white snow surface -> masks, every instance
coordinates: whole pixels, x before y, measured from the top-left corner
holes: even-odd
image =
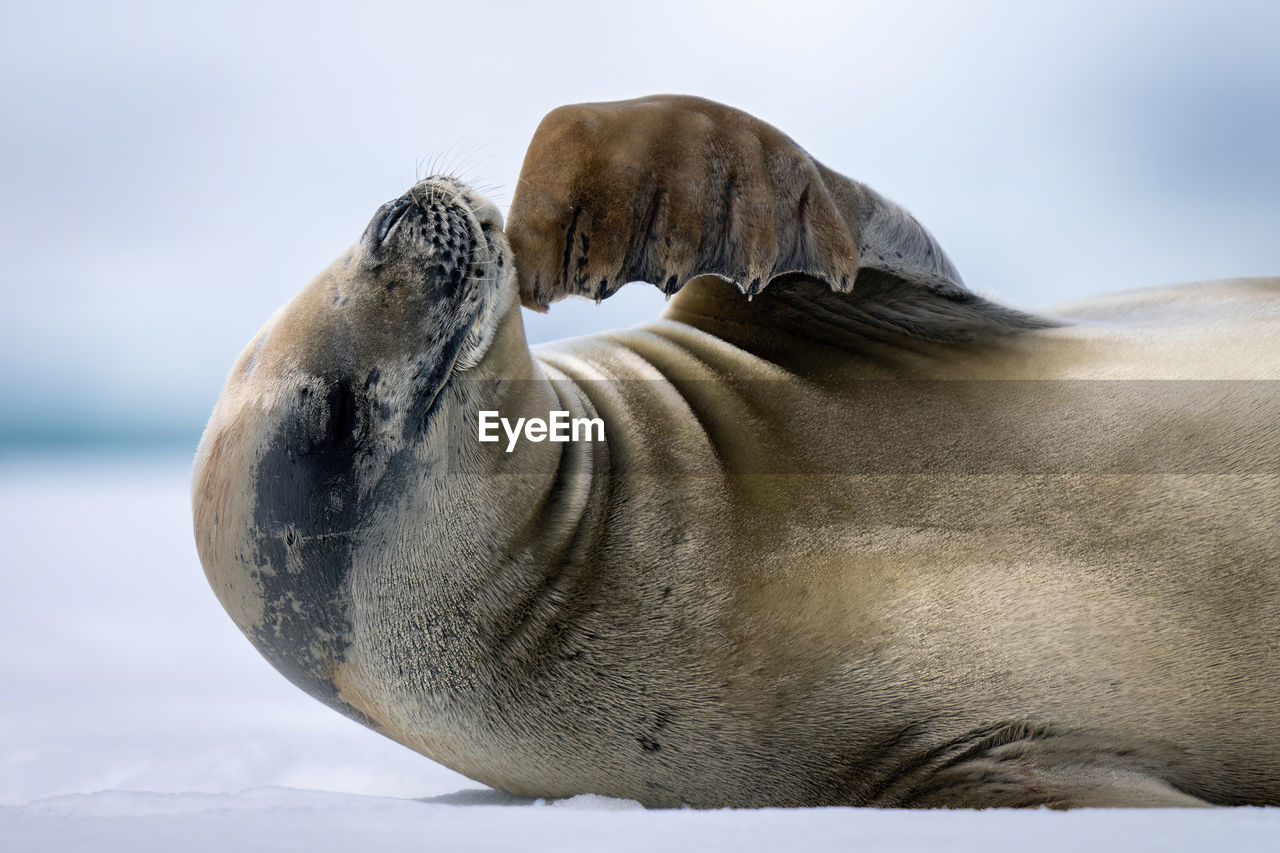
[[[517,798],[483,787],[337,715],[296,689],[260,658],[223,612],[203,578],[191,536],[187,458],[85,457],[0,460],[0,535],[4,544],[0,601],[0,851],[168,851],[421,849],[426,850],[761,850],[818,848],[892,851],[1034,849],[1038,851],[1110,849],[1280,851],[1280,809],[1015,811],[759,810],[645,810],[637,803],[589,795],[548,802]]]

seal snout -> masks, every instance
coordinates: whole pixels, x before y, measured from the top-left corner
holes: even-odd
[[[437,176],[422,180],[376,210],[353,249],[326,276],[319,288],[327,305],[326,319],[334,326],[325,340],[349,340],[361,368],[376,362],[383,367],[407,355],[417,363],[465,368],[483,353],[516,293],[509,245],[502,231],[502,216],[491,202],[454,178]],[[428,371],[420,375],[433,390],[445,380]]]
[[[397,283],[416,279],[435,288],[442,287],[445,292],[455,292],[467,279],[486,272],[499,250],[495,248],[494,239],[502,230],[502,216],[492,203],[455,179],[445,176],[434,176],[419,182],[399,197],[381,206],[370,221],[361,240],[367,267],[382,276],[391,275]]]
[[[493,204],[454,179],[445,177],[432,177],[417,183],[402,195],[379,208],[365,232],[364,239],[371,248],[398,249],[433,249],[437,255],[445,250],[463,250],[481,239],[485,231],[503,228],[502,216]]]

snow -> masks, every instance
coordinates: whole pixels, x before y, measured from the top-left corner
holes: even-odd
[[[205,582],[192,544],[186,457],[119,456],[0,459],[0,536],[5,544],[0,629],[0,851],[121,850],[350,850],[383,847],[453,850],[635,850],[668,847],[714,851],[822,847],[868,850],[987,850],[1032,846],[1041,851],[1104,848],[1186,850],[1227,847],[1239,851],[1280,849],[1280,809],[915,812],[841,809],[732,811],[646,810],[636,803],[588,795],[550,802],[521,799],[485,788],[343,718],[296,690],[262,660],[226,617]]]
[[[168,794],[114,792],[58,797],[0,811],[0,839],[10,851],[89,849],[217,851],[240,850],[348,851],[385,848],[493,851],[552,849],[560,851],[631,851],[659,849],[729,851],[825,848],[866,851],[987,851],[1030,847],[1040,852],[1109,849],[1177,851],[1220,848],[1273,850],[1280,824],[1273,808],[1200,811],[1094,810],[1065,813],[1044,811],[920,812],[838,809],[706,811],[649,811],[587,794],[557,803],[479,798],[473,802],[403,799],[260,787],[237,794]]]

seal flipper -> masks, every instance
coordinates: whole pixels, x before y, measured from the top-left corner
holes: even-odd
[[[1013,776],[992,762],[974,762],[956,768],[918,796],[900,803],[899,807],[924,808],[1014,808],[1045,807],[1053,809],[1096,808],[1212,808],[1214,804],[1178,790],[1163,780],[1138,772],[1101,766],[1086,766],[1039,768]]]
[[[1095,807],[1157,808],[1162,807],[1211,807],[1215,804],[1178,788],[1168,780],[1179,777],[1184,758],[1180,750],[1167,744],[1124,741],[1099,732],[1059,731],[1050,726],[1016,722],[983,727],[912,757],[870,796],[872,805],[903,808],[999,808],[1044,807],[1059,809]]]
[[[630,281],[648,281],[672,295],[698,276],[716,276],[750,297],[785,284],[794,297],[784,300],[788,308],[826,315],[837,324],[878,325],[934,339],[951,340],[973,337],[979,330],[1008,331],[1053,325],[1047,321],[1000,306],[970,292],[937,242],[914,217],[870,188],[825,168],[776,128],[738,110],[690,96],[660,95],[628,101],[567,106],[553,111],[541,122],[527,151],[506,229],[515,255],[524,306],[540,311],[568,294],[603,300]],[[822,283],[825,294],[792,286],[801,279]]]

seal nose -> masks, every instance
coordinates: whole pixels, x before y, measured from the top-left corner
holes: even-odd
[[[459,187],[429,179],[416,185],[403,195],[381,206],[368,225],[362,239],[371,268],[379,268],[389,264],[401,271],[406,263],[426,275],[429,282],[451,292],[461,285],[471,264],[479,235],[475,232],[485,228]]]
[[[366,237],[377,246],[382,246],[407,212],[414,206],[415,202],[405,195],[382,206],[371,221]]]

